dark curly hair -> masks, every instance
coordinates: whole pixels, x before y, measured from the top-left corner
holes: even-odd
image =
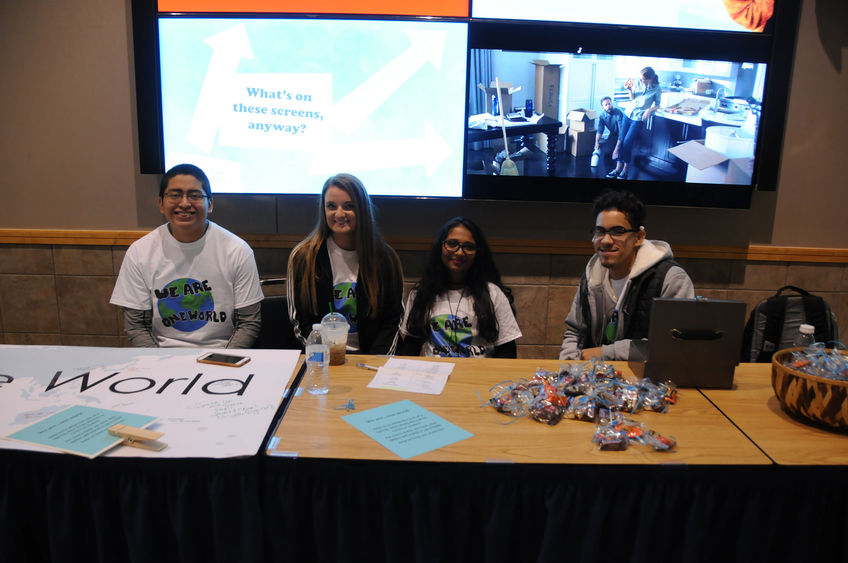
[[[609,209],[614,209],[624,214],[631,225],[631,228],[637,229],[642,226],[645,226],[646,208],[644,204],[632,193],[628,191],[622,191],[608,190],[604,192],[593,201],[593,217],[596,219],[601,212]]]
[[[488,284],[493,283],[503,291],[514,311],[512,291],[504,286],[486,238],[479,226],[469,218],[460,216],[451,219],[443,225],[434,239],[427,255],[425,269],[422,278],[414,285],[415,296],[407,322],[407,330],[411,336],[418,338],[426,338],[431,307],[437,296],[450,290],[450,281],[449,272],[442,262],[442,249],[443,243],[452,229],[461,225],[470,231],[477,246],[475,257],[467,274],[464,284],[464,289],[473,299],[474,312],[477,319],[479,334],[488,341],[496,341],[499,329],[492,302],[489,293]]]

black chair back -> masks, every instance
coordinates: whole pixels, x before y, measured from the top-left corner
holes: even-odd
[[[260,349],[303,349],[300,343],[296,338],[288,315],[286,295],[272,295],[265,297],[261,303],[261,314],[262,322],[260,332],[253,347]],[[282,283],[281,281],[273,280],[263,280],[262,286]]]

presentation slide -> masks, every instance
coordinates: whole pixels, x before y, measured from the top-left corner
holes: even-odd
[[[318,194],[326,178],[341,171],[360,177],[371,195],[457,197],[462,195],[467,29],[466,23],[349,20],[162,18],[159,23],[165,168],[187,161],[206,170],[215,193]]]
[[[774,0],[607,0],[601,4],[579,0],[540,0],[518,4],[507,0],[475,0],[472,4],[472,17],[479,18],[567,22],[696,29],[723,31],[763,31],[773,12]]]

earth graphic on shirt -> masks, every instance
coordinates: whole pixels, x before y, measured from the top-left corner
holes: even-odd
[[[333,288],[333,310],[344,315],[350,325],[349,333],[358,333],[358,323],[356,289],[356,283],[352,282],[337,283]]]
[[[204,288],[203,284],[191,278],[182,278],[170,282],[164,289],[169,295],[158,300],[158,309],[165,325],[172,327],[183,332],[191,332],[199,329],[206,325],[209,316],[204,313],[214,311],[214,303],[211,291]]]
[[[468,357],[473,336],[470,324],[463,318],[450,314],[444,314],[431,317],[430,324],[431,340],[438,355],[456,357]]]

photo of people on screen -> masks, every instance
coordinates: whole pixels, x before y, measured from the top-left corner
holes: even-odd
[[[613,183],[625,181],[753,185],[757,140],[767,66],[761,63],[582,53],[544,53],[481,49],[472,49],[472,60],[491,60],[490,66],[472,64],[470,97],[466,157],[466,175],[498,175],[500,161],[507,156],[515,163],[520,176],[584,178]],[[485,93],[494,89],[494,76],[498,75],[504,100],[503,127],[500,112],[495,116]],[[525,116],[526,101],[532,101],[533,115]]]

